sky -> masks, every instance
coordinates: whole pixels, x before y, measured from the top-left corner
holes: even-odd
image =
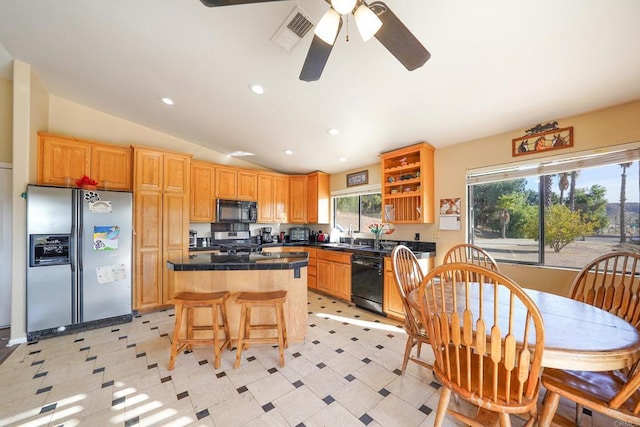
[[[592,188],[590,187],[597,184],[606,187],[606,198],[611,203],[615,203],[619,202],[620,190],[620,181],[622,168],[616,164],[607,166],[582,169],[578,176],[576,186],[578,188]],[[626,172],[627,176],[626,187],[626,202],[639,202],[639,194],[640,190],[639,185],[639,162],[636,161]],[[537,179],[527,179],[527,188],[529,188],[537,190]],[[553,191],[559,193],[557,177],[554,177],[553,186]]]

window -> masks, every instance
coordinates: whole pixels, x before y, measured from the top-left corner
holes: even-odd
[[[381,216],[382,202],[381,193],[375,193],[371,194],[364,194],[337,196],[333,197],[334,214],[333,219],[334,227],[341,231],[348,231],[350,224],[355,232],[360,232],[368,231],[369,224],[381,222]]]
[[[623,147],[611,147],[611,151],[587,154],[569,159],[558,159],[538,164],[523,164],[498,170],[470,171],[467,176],[469,202],[468,240],[488,251],[496,260],[510,262],[572,268],[581,268],[597,256],[617,250],[640,252],[640,196],[640,143]]]

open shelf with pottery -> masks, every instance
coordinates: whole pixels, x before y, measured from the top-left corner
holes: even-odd
[[[420,143],[408,147],[381,154],[383,213],[383,222],[394,223],[434,223],[434,197],[433,170],[434,148],[427,143]]]

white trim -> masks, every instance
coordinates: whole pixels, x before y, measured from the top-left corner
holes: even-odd
[[[610,146],[582,152],[574,152],[568,155],[552,156],[502,165],[466,170],[466,180],[468,185],[501,181],[526,177],[554,174],[610,164],[630,162],[640,159],[640,142]]]
[[[381,193],[381,184],[370,184],[368,185],[361,185],[354,188],[348,188],[340,190],[336,190],[331,192],[332,197],[336,196],[357,195],[368,194]]]
[[[12,164],[10,163],[6,163],[0,162],[0,168],[5,169],[12,169]]]

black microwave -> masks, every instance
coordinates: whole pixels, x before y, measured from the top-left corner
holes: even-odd
[[[257,223],[257,202],[235,200],[217,199],[216,202],[216,222],[223,223]]]

